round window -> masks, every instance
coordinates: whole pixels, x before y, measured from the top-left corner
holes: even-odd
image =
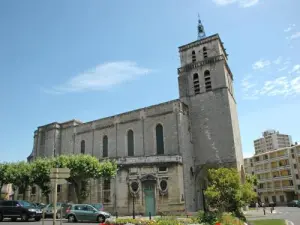
[[[137,192],[139,187],[139,183],[135,181],[131,183],[131,187],[133,192]]]
[[[162,191],[166,191],[167,187],[167,181],[166,180],[162,180],[161,182],[160,180],[160,187]]]

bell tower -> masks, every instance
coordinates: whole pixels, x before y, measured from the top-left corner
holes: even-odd
[[[203,25],[199,17],[197,29],[198,40],[179,47],[180,59],[180,68],[178,68],[178,79],[180,100],[188,106],[193,147],[194,163],[196,173],[195,184],[195,189],[204,188],[199,186],[203,185],[203,178],[205,175],[202,170],[206,166],[224,166],[233,167],[241,170],[243,163],[243,159],[241,142],[236,103],[233,86],[233,76],[228,63],[228,55],[219,35],[215,34],[207,37]],[[197,201],[196,205],[196,209],[203,208],[202,201]],[[196,190],[196,199],[203,198],[198,196],[200,192]]]

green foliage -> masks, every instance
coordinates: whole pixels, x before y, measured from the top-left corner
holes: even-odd
[[[248,176],[244,184],[241,183],[240,176],[239,172],[235,169],[225,168],[221,168],[217,169],[210,169],[208,172],[209,186],[205,192],[205,196],[209,206],[212,208],[217,209],[221,212],[233,212],[241,218],[244,218],[243,214],[239,209],[252,201],[256,197],[256,193],[253,190],[253,185],[255,181],[255,177]]]
[[[218,217],[219,217],[218,213],[214,212],[206,212],[206,213],[203,211],[199,211],[196,216],[196,222],[199,223],[207,224],[209,225],[214,224],[219,220]]]
[[[54,160],[52,159],[45,159],[39,158],[37,159],[30,164],[32,164],[31,177],[32,175],[33,184],[37,185],[41,190],[42,194],[47,198],[47,202],[49,202],[49,194],[51,193],[50,174],[50,169],[54,167]]]
[[[113,162],[107,160],[100,163],[98,159],[90,155],[62,155],[54,160],[54,164],[59,168],[70,168],[70,176],[67,180],[74,185],[78,203],[82,203],[86,199],[88,195],[88,182],[90,179],[109,178],[115,176],[117,169],[117,163]]]
[[[18,162],[9,164],[8,169],[6,175],[8,184],[9,183],[11,183],[18,189],[19,193],[23,193],[23,199],[25,199],[25,196],[27,188],[33,184],[32,173],[32,164],[30,164],[24,161],[20,161],[22,162]]]
[[[9,165],[8,163],[0,163],[0,190],[1,190],[4,184],[8,184],[8,178],[7,174]]]

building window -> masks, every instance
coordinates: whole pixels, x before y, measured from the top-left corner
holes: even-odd
[[[194,90],[195,95],[200,94],[200,88],[199,77],[197,73],[196,72],[193,76],[193,80]]]
[[[293,160],[295,157],[295,155],[293,153],[292,156]]]
[[[206,90],[207,91],[211,91],[212,89],[211,80],[210,71],[206,70],[204,73],[205,86]]]
[[[265,195],[264,199],[267,204],[269,201],[268,197],[266,196]]]
[[[203,57],[206,58],[208,57],[207,52],[207,48],[205,47],[203,47]]]
[[[299,179],[299,175],[297,173],[296,175],[296,179]]]
[[[57,193],[60,193],[62,188],[61,189],[61,185],[57,185]]]
[[[294,184],[293,185],[293,180],[289,180],[289,186],[293,186]]]
[[[159,170],[157,171],[162,172],[167,172],[167,167],[163,166],[158,168]]]
[[[192,62],[196,62],[196,56],[195,51],[192,51]]]
[[[85,142],[83,139],[81,142],[81,154],[85,154]]]
[[[104,180],[103,185],[103,202],[106,203],[110,203],[111,201],[111,184],[110,180]]]
[[[31,194],[34,195],[36,194],[36,187],[34,185],[31,189]]]
[[[272,200],[275,204],[276,200],[276,196],[272,196]]]
[[[298,185],[298,190],[300,190],[300,185]]]
[[[164,143],[163,126],[160,124],[159,123],[156,127],[156,145],[157,155],[163,155],[164,153]]]
[[[103,157],[108,157],[108,137],[105,135],[103,138]]]
[[[128,156],[134,156],[134,134],[132,130],[129,130],[127,133],[127,142]]]
[[[284,202],[284,196],[282,195],[280,195],[280,202]]]
[[[294,168],[296,169],[297,168],[297,164],[294,164]]]

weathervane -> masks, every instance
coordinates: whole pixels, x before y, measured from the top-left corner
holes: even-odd
[[[198,27],[197,25],[198,31],[198,40],[200,40],[206,37],[205,30],[204,31],[204,26],[202,24],[199,13],[198,14]]]

